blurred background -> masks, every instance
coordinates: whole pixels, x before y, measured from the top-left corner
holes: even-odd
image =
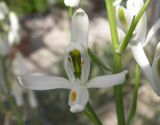
[[[6,3],[10,11],[14,11],[18,17],[20,28],[19,35],[20,37],[19,42],[10,53],[11,63],[12,77],[10,81],[10,90],[16,104],[19,112],[27,125],[92,125],[83,113],[74,114],[69,111],[68,100],[69,92],[64,90],[36,91],[30,91],[20,88],[16,80],[16,76],[17,68],[16,69],[17,61],[15,55],[17,51],[23,55],[23,61],[28,73],[54,75],[67,77],[63,65],[64,54],[65,48],[70,44],[70,23],[68,15],[68,9],[64,4],[64,0],[0,0]],[[93,51],[97,55],[107,64],[111,66],[113,58],[112,51],[110,31],[106,13],[104,0],[81,0],[80,7],[84,9],[88,14],[90,21],[89,46]],[[142,72],[142,77],[139,92],[138,103],[137,110],[133,125],[160,125],[160,99],[153,92],[146,79],[144,78]],[[109,88],[110,89],[95,89],[90,91],[90,104],[93,106],[104,125],[117,125],[113,89]],[[136,64],[131,54],[129,48],[123,56],[123,63],[124,69],[129,69],[130,74],[128,82],[124,86],[123,93],[124,91],[124,100],[126,115],[127,115],[131,101],[133,91],[134,75],[135,77],[134,70]],[[2,79],[0,85],[1,86],[0,99],[0,125],[17,125],[17,123],[14,114],[9,110],[10,106],[8,100],[3,93]],[[148,31],[160,16],[160,0],[153,0],[147,11],[148,19]],[[159,32],[152,38],[152,42],[145,47],[145,50],[150,61],[152,64],[156,46],[159,41]],[[104,74],[98,66],[92,62],[91,63],[90,79],[95,76]],[[4,70],[1,74],[0,78],[3,79]],[[2,69],[3,65],[1,65]]]

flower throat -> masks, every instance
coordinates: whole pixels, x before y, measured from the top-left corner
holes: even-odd
[[[80,51],[75,48],[74,50],[73,50],[69,53],[72,60],[73,65],[74,69],[74,74],[76,78],[80,78],[81,76],[81,72],[82,64]]]

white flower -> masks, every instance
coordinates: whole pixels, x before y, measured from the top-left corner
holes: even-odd
[[[160,91],[157,91],[157,84],[154,79],[151,66],[147,58],[143,48],[147,44],[158,29],[159,29],[160,25],[160,20],[153,26],[147,35],[146,36],[147,28],[147,19],[146,12],[145,12],[138,23],[133,34],[133,36],[129,44],[130,49],[131,48],[133,55],[135,59],[142,69],[145,75],[149,81],[153,89],[157,94],[158,95],[160,95]],[[117,22],[120,27],[124,32],[125,33],[127,32],[131,24],[133,17],[136,16],[142,7],[144,3],[143,0],[128,0],[127,3],[126,8],[125,8],[122,6],[116,6],[116,14]]]
[[[156,84],[156,91],[158,94],[159,96],[160,94],[160,41],[157,46],[156,51],[153,62],[152,67],[153,76]]]
[[[36,97],[34,92],[30,90],[27,90],[18,85],[13,83],[11,88],[12,90],[12,94],[14,97],[17,105],[19,106],[23,106],[24,104],[24,96],[23,98],[24,93],[27,93],[28,94],[28,98],[31,109],[32,107],[33,109],[38,107],[38,105]],[[18,52],[16,55],[15,62],[13,64],[14,74],[18,75],[27,73],[27,68],[26,70],[24,59],[22,54]]]
[[[19,24],[18,18],[17,17],[15,13],[14,12],[10,12],[9,15],[10,27],[8,35],[8,39],[9,45],[18,44],[20,40],[19,29],[20,29]]]
[[[90,70],[90,61],[89,56],[87,52],[88,32],[89,21],[87,15],[82,9],[78,9],[72,17],[71,32],[72,37],[71,44],[67,49],[66,51],[64,63],[66,72],[67,72],[68,78],[68,79],[60,77],[52,76],[40,76],[24,75],[20,75],[18,78],[20,85],[33,90],[41,90],[62,89],[68,89],[70,90],[69,101],[70,111],[74,113],[83,111],[89,99],[89,95],[88,88],[105,88],[124,83],[124,82],[126,78],[127,71],[123,71],[123,72],[112,75],[104,76],[99,76],[90,80],[88,80],[88,78]]]
[[[5,3],[4,2],[0,2],[0,20],[3,20],[8,13],[9,11]]]
[[[10,53],[10,49],[11,49],[7,41],[8,40],[6,40],[2,38],[1,37],[0,35],[0,54],[1,56],[5,56],[9,54]]]
[[[79,5],[80,0],[64,0],[65,5],[71,7],[75,7]]]
[[[6,6],[5,3],[1,2],[0,3],[0,22],[2,26],[2,29],[0,35],[0,54],[1,56],[5,56],[9,54],[13,45],[15,44],[16,46],[20,41],[20,37],[19,32],[20,28],[17,16],[16,15],[14,12],[9,12],[9,11]]]

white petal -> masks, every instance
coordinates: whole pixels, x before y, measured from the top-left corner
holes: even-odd
[[[83,86],[82,86],[76,85],[78,86],[74,86],[76,87],[72,89],[70,93],[69,100],[69,106],[71,107],[70,111],[74,113],[81,112],[83,111],[89,99],[89,94],[87,88],[86,88]]]
[[[24,102],[23,95],[23,88],[20,87],[17,83],[13,83],[12,86],[12,94],[14,97],[17,105],[19,106],[23,106]]]
[[[10,45],[13,45],[14,43],[18,43],[20,39],[20,37],[18,33],[19,29],[19,24],[18,19],[14,12],[10,12],[9,14],[10,26],[10,30],[8,36],[8,40]]]
[[[135,43],[137,43],[141,42],[141,44],[144,44],[146,39],[147,27],[147,16],[145,12],[143,16],[142,16],[135,29],[135,35],[133,39],[131,40]]]
[[[155,54],[154,59],[158,58],[160,55],[160,41],[157,45]]]
[[[18,35],[15,31],[11,30],[10,30],[8,34],[8,42],[10,46],[15,45],[13,44],[18,43],[19,39]]]
[[[133,42],[133,44],[137,43],[136,44],[140,42],[143,44],[145,41],[146,34],[147,30],[147,17],[146,12],[145,12],[138,23],[135,30],[135,34],[134,39],[132,39],[131,45]],[[142,7],[144,3],[143,0],[128,0],[127,3],[127,9],[132,17],[137,15]]]
[[[81,80],[83,84],[84,82],[84,85],[87,81],[89,76],[90,68],[90,57],[89,57],[87,49],[84,48],[86,47],[80,46],[79,45],[79,49],[81,53],[81,67],[82,65],[81,72]]]
[[[18,31],[19,29],[19,23],[18,18],[14,12],[10,12],[9,15],[10,24],[10,28],[15,31]]]
[[[6,15],[7,15],[9,11],[5,3],[4,2],[0,2],[0,20],[4,19]]]
[[[71,7],[75,7],[79,5],[80,0],[64,0],[65,5]]]
[[[27,70],[25,66],[25,60],[23,56],[19,51],[16,55],[16,57],[14,63],[14,72],[18,77],[18,75],[22,75],[27,73]]]
[[[0,54],[1,56],[5,56],[9,54],[11,49],[7,41],[3,41],[0,37]]]
[[[69,79],[73,84],[75,80],[74,72],[75,72],[72,60],[70,56],[70,52],[72,51],[72,48],[73,50],[75,45],[71,44],[72,45],[68,46],[65,52],[65,56],[64,63],[65,70]]]
[[[120,28],[126,33],[128,30],[131,24],[132,20],[132,18],[129,12],[122,6],[117,6],[116,9],[116,16],[117,22]]]
[[[155,58],[152,65],[153,76],[155,80],[155,83],[156,89],[155,91],[159,97],[160,95],[160,54],[159,57]]]
[[[29,94],[29,103],[32,109],[33,108],[37,108],[38,107],[38,103],[34,92],[30,90],[28,94]]]
[[[119,4],[123,1],[121,0],[114,0],[113,5],[116,6],[121,5]]]
[[[120,84],[124,83],[126,79],[126,74],[127,76],[128,71],[123,71],[123,72],[111,75],[99,76],[90,80],[89,82],[88,80],[87,87],[88,88],[105,88]]]
[[[89,20],[87,15],[84,10],[80,9],[78,9],[74,14],[72,18],[71,27],[71,42],[78,42],[83,44],[86,48],[87,50],[88,46],[88,40],[89,24]]]
[[[143,45],[144,46],[146,46],[151,40],[151,39],[156,33],[158,31],[160,27],[160,19],[157,20],[157,21],[152,27],[149,31],[147,35],[146,39]]]
[[[134,57],[136,61],[139,65],[143,71],[146,77],[149,81],[153,89],[156,90],[156,88],[152,72],[151,66],[148,60],[142,47],[141,44],[139,44],[135,46],[131,46],[131,49]]]
[[[61,77],[45,76],[39,76],[25,75],[21,75],[17,78],[18,80],[20,85],[26,88],[33,90],[44,90],[59,89],[70,89],[72,88],[72,84],[66,79]]]
[[[126,4],[127,8],[127,9],[132,16],[136,16],[142,7],[144,3],[143,0],[127,0],[127,6]]]

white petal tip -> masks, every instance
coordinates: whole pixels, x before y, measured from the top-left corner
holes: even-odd
[[[70,110],[72,113],[76,113],[81,112],[84,110],[84,106],[82,106],[77,104],[73,106],[72,106]]]
[[[81,8],[79,8],[76,12],[83,13],[81,12],[86,12]]]
[[[76,10],[75,15],[86,15],[86,12],[82,9],[80,8]]]
[[[160,50],[160,41],[157,45],[157,49]]]
[[[123,71],[123,74],[126,75],[126,80],[127,78],[129,74],[128,75],[128,70]]]
[[[65,5],[69,7],[77,7],[79,5],[80,1],[81,0],[64,0]]]

